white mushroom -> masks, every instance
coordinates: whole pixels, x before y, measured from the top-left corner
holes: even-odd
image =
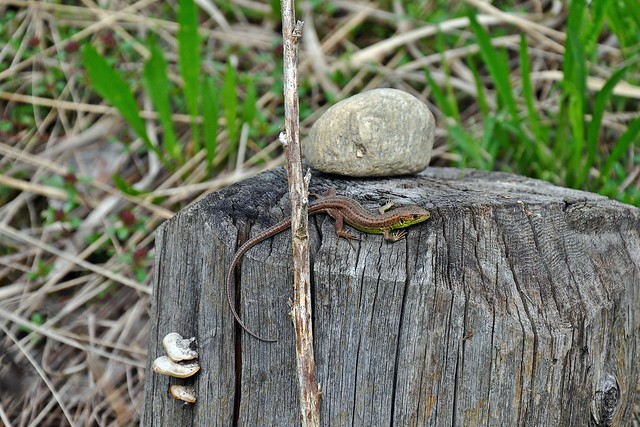
[[[197,362],[185,363],[176,363],[166,356],[161,356],[154,360],[153,365],[153,370],[158,373],[180,378],[186,378],[191,376],[198,372],[200,368],[199,364]]]
[[[181,400],[188,403],[195,403],[196,401],[195,391],[193,387],[188,386],[176,385],[172,385],[170,388],[170,395],[176,399]]]
[[[168,357],[177,362],[187,360],[192,360],[198,358],[198,353],[194,350],[195,344],[195,336],[189,339],[185,339],[179,334],[174,332],[166,335],[163,340],[163,346]]]

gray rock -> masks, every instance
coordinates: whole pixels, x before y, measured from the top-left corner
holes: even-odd
[[[361,177],[387,176],[413,174],[423,170],[428,166],[431,156],[435,124],[434,118],[427,105],[415,97],[400,90],[384,88],[368,91],[341,101],[329,109],[316,121],[303,145],[304,154],[307,161],[313,168],[329,173]]]

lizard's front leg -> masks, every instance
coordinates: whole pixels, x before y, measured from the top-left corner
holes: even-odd
[[[327,209],[327,214],[331,216],[335,221],[335,230],[337,235],[348,240],[360,240],[359,237],[346,230],[343,229],[344,225],[344,216],[339,210],[335,209]]]
[[[390,228],[385,228],[383,231],[383,236],[386,241],[391,242],[396,242],[402,240],[406,235],[406,231],[404,230],[398,230],[393,232],[392,233]]]

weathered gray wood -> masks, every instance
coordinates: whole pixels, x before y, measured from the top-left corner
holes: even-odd
[[[430,221],[411,228],[405,241],[389,245],[380,236],[360,234],[362,240],[350,243],[336,237],[331,219],[321,214],[311,221],[316,364],[323,394],[322,425],[473,426],[552,426],[625,425],[640,376],[640,210],[597,195],[556,187],[547,183],[506,174],[433,168],[418,176],[383,180],[344,180],[314,174],[311,189],[317,193],[330,186],[373,209],[389,198],[400,204],[418,203],[433,211]],[[162,353],[161,338],[171,331],[198,338],[202,369],[193,380],[168,379],[148,371],[143,425],[297,425],[298,416],[292,325],[287,315],[292,282],[290,234],[284,233],[251,249],[242,263],[239,296],[241,314],[247,324],[262,335],[280,337],[276,344],[263,343],[238,330],[227,306],[223,289],[225,269],[238,244],[289,214],[284,171],[278,169],[213,194],[161,226],[158,231],[149,363]],[[168,385],[195,384],[199,402],[187,408],[167,396]]]

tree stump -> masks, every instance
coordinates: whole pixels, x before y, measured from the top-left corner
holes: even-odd
[[[406,240],[387,244],[381,236],[358,233],[361,240],[350,242],[335,236],[333,220],[325,215],[315,215],[310,222],[314,328],[317,375],[323,394],[321,411],[324,426],[555,426],[624,425],[629,419],[635,390],[640,386],[640,210],[594,194],[552,186],[545,182],[507,174],[432,167],[417,177],[359,180],[313,175],[311,192],[321,193],[331,186],[373,210],[389,199],[399,204],[419,204],[433,212],[430,221],[409,228]],[[188,425],[296,426],[299,420],[293,330],[288,314],[293,282],[290,235],[287,231],[254,247],[245,256],[235,285],[237,307],[247,325],[263,336],[280,338],[276,343],[260,342],[237,328],[225,299],[224,281],[229,262],[239,244],[289,215],[285,172],[279,168],[214,193],[163,224],[157,231],[153,303],[143,425]],[[151,372],[151,361],[162,354],[161,338],[171,331],[197,339],[201,371],[190,379],[176,379]],[[187,406],[167,395],[170,384],[193,384],[199,401]]]

